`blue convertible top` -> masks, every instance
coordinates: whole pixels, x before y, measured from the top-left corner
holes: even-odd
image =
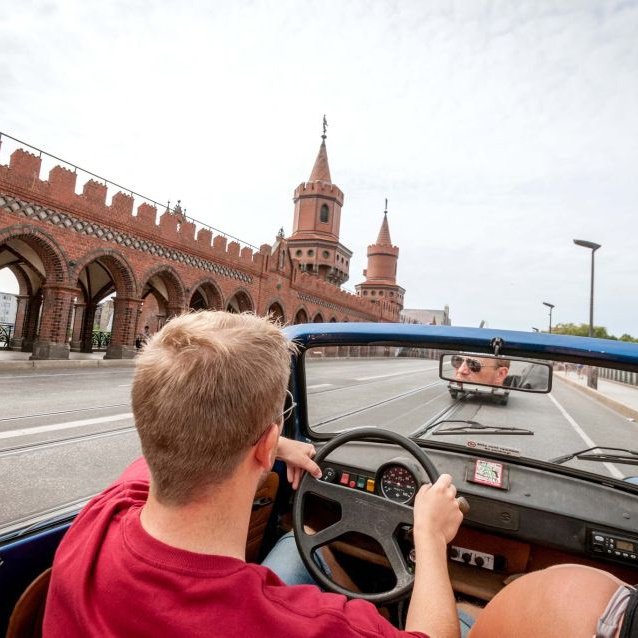
[[[492,329],[426,325],[420,324],[372,323],[342,323],[300,324],[287,327],[285,331],[288,336],[304,348],[325,345],[370,343],[371,339],[380,345],[384,342],[400,343],[409,339],[413,347],[416,342],[432,348],[494,353],[493,343],[496,338],[501,341],[499,354],[513,356],[547,359],[557,358],[562,360],[595,365],[603,365],[638,371],[638,344],[614,340],[553,334]]]

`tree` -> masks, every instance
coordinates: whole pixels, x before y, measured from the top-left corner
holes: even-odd
[[[589,324],[583,323],[579,324],[569,323],[560,323],[555,326],[552,331],[552,333],[579,336],[589,336]],[[609,334],[606,328],[602,326],[594,326],[593,336],[599,338],[615,340],[626,342],[638,343],[638,339],[626,333],[619,338],[613,335]]]
[[[579,324],[569,323],[560,323],[555,326],[552,331],[553,333],[560,334],[580,336],[589,336],[589,324],[583,323]],[[594,326],[593,335],[594,337],[608,339],[617,339],[612,335],[610,335],[605,327],[601,326]]]

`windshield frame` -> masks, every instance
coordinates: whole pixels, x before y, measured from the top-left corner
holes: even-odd
[[[572,363],[580,363],[634,372],[638,372],[638,345],[624,342],[616,342],[602,339],[487,329],[405,324],[330,323],[326,324],[303,324],[286,327],[285,331],[298,347],[298,353],[292,358],[291,387],[298,404],[294,420],[297,432],[308,440],[321,444],[335,437],[336,433],[323,433],[312,430],[309,425],[306,383],[305,354],[312,348],[330,346],[385,346],[401,348],[411,347],[428,348],[451,352],[473,351],[494,354],[493,339],[500,339],[498,356]],[[569,467],[526,456],[513,457],[482,450],[480,456],[582,479],[599,484],[613,486],[633,494],[638,493],[638,486],[628,481],[605,476],[579,468]],[[451,451],[472,457],[476,452],[456,442],[412,438],[421,447]]]

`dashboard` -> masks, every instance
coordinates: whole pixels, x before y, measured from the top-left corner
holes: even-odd
[[[638,495],[600,482],[594,483],[575,476],[523,465],[514,458],[506,462],[473,454],[437,449],[426,449],[427,453],[439,472],[451,474],[459,494],[466,498],[471,508],[459,533],[449,547],[450,570],[455,587],[487,600],[502,586],[508,576],[564,562],[587,564],[609,571],[628,582],[638,582]],[[323,480],[341,485],[345,489],[366,491],[395,502],[411,505],[419,486],[428,479],[422,468],[412,458],[399,456],[403,451],[389,444],[352,442],[334,451],[322,462]],[[401,530],[398,535],[405,538],[407,530]],[[410,553],[407,546],[406,560]]]

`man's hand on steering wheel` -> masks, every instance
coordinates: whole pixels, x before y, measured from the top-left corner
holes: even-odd
[[[456,489],[452,482],[452,477],[448,474],[442,474],[434,484],[425,484],[419,490],[416,496],[414,506],[414,535],[415,547],[418,555],[421,542],[440,536],[445,544],[449,543],[455,536],[463,519],[463,515],[459,507],[459,503],[456,499]]]

